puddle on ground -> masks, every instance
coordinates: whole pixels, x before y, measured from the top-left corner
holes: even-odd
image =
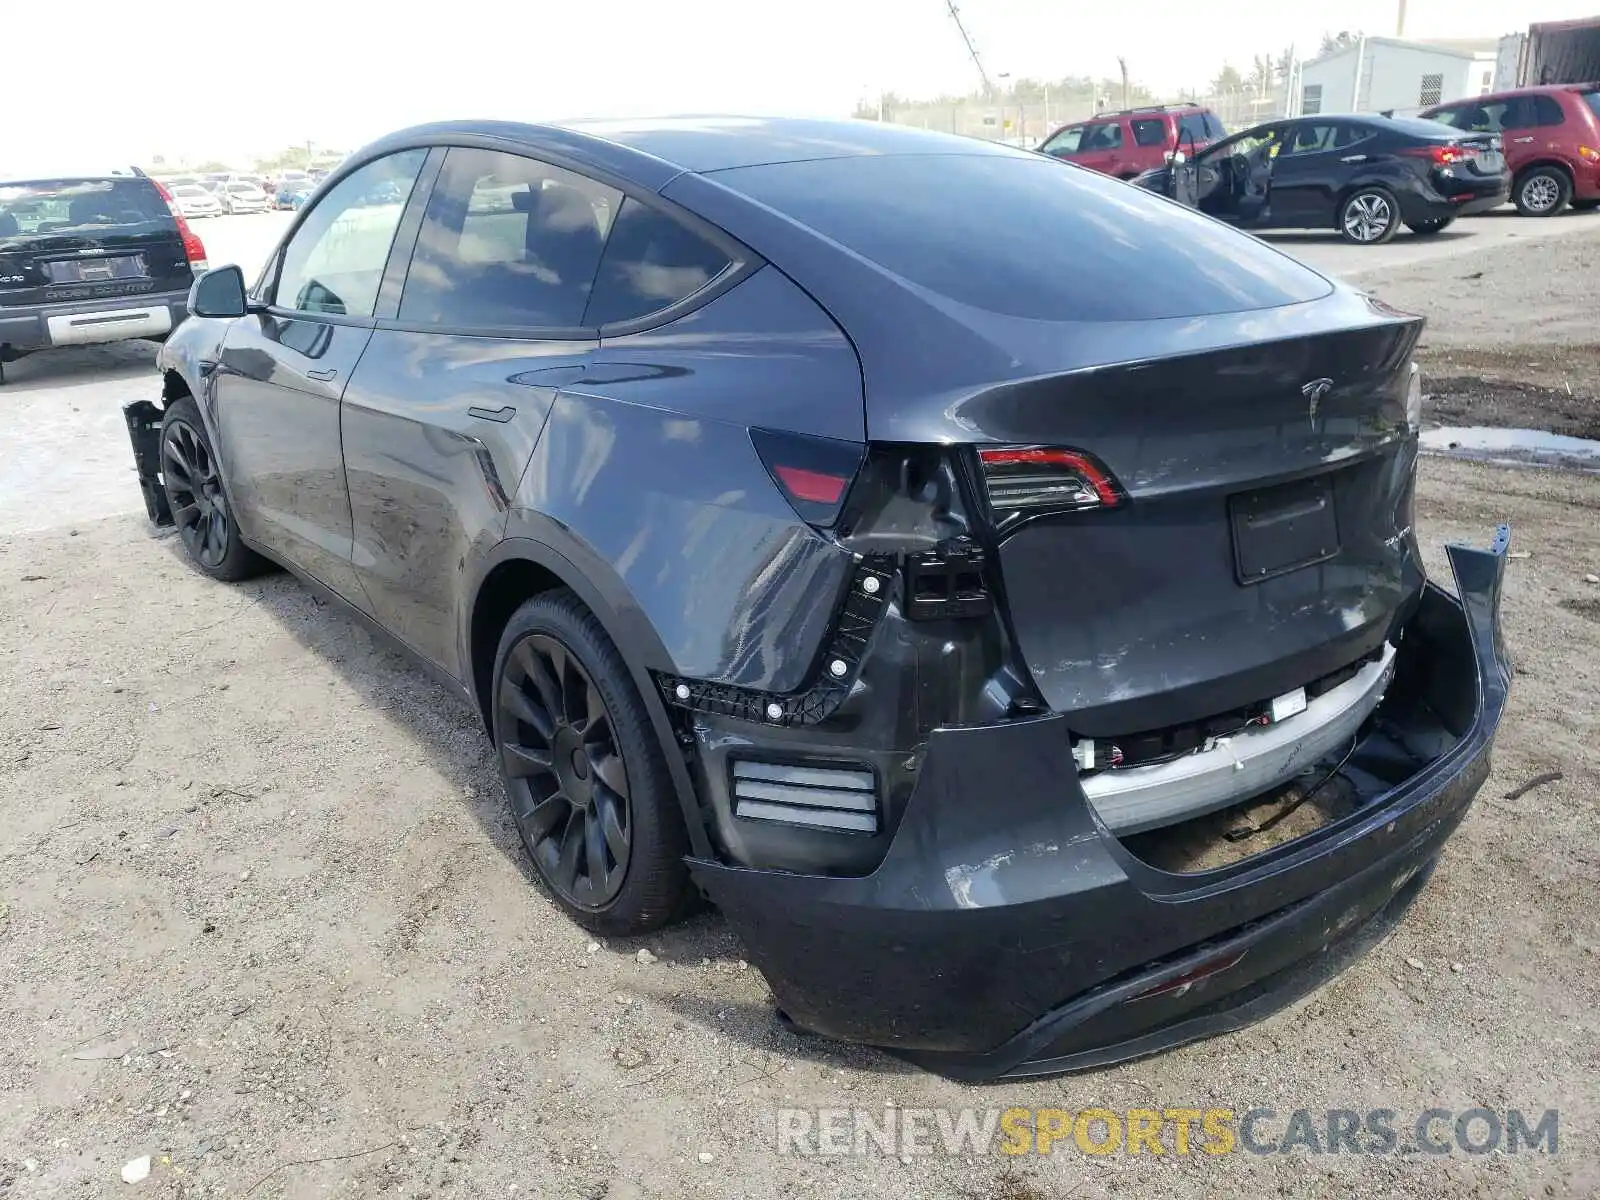
[[[1475,426],[1471,427],[1444,427],[1425,430],[1420,434],[1421,447],[1425,452],[1480,461],[1526,465],[1531,464],[1589,472],[1600,473],[1600,441],[1555,434],[1537,430]]]

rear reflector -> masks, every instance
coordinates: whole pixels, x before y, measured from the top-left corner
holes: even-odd
[[[876,833],[878,829],[876,786],[872,771],[864,767],[806,766],[738,760],[733,763],[733,797],[735,814],[738,818],[770,821],[845,832]]]
[[[1049,512],[1067,512],[1117,507],[1127,502],[1126,494],[1104,466],[1083,450],[1048,447],[997,447],[978,450],[990,504],[1001,526],[1029,516]]]
[[[798,515],[812,525],[825,528],[837,521],[850,485],[860,470],[865,448],[859,443],[753,428],[750,432],[753,445],[764,465]]]

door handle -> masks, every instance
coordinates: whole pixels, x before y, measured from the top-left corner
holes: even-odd
[[[338,374],[338,370],[329,368],[331,369],[308,370],[306,374],[309,379],[326,382],[335,379]]]
[[[514,406],[504,406],[497,410],[490,410],[477,406],[470,406],[468,410],[468,416],[500,423],[508,422],[515,416],[516,410]]]
[[[1340,161],[1346,163],[1362,162],[1367,160],[1367,156],[1363,154],[1359,154],[1342,157]]]

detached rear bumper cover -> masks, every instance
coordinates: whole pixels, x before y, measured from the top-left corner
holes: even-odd
[[[1163,873],[1132,856],[1101,822],[1078,784],[1063,717],[1054,716],[990,727],[942,730],[932,736],[917,786],[884,861],[870,877],[834,878],[761,871],[693,860],[693,874],[726,915],[773,988],[779,1005],[798,1024],[829,1036],[879,1045],[954,1078],[987,1079],[1071,1070],[1136,1057],[1249,1023],[1300,997],[1345,965],[1403,913],[1484,780],[1511,676],[1500,633],[1499,608],[1508,532],[1502,527],[1491,549],[1448,548],[1460,600],[1430,583],[1403,639],[1392,686],[1376,717],[1386,745],[1406,747],[1427,765],[1397,769],[1360,810],[1314,834],[1222,869],[1192,876]]]

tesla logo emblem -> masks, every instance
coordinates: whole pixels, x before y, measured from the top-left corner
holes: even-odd
[[[1328,378],[1319,378],[1306,383],[1301,387],[1302,394],[1309,400],[1308,413],[1308,419],[1314,424],[1316,420],[1319,406],[1321,400],[1333,386],[1333,381]]]

